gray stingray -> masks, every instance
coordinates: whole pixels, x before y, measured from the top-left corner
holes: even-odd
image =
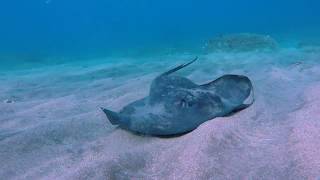
[[[249,107],[254,101],[252,84],[248,77],[239,75],[225,75],[209,83],[198,85],[186,78],[174,75],[173,73],[193,63],[197,58],[190,62],[181,65],[162,74],[154,79],[151,85],[149,96],[134,102],[126,106],[118,113],[102,108],[103,111],[113,125],[117,125],[121,128],[137,133],[149,135],[177,135],[186,133],[195,129],[201,124],[216,117],[228,116],[233,113]]]

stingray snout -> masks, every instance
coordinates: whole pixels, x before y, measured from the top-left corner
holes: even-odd
[[[101,109],[105,114],[109,120],[112,125],[117,125],[119,124],[121,119],[121,115],[115,112],[101,107]]]

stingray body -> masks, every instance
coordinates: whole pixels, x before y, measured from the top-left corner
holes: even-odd
[[[111,123],[127,130],[142,134],[151,135],[177,135],[189,132],[195,129],[201,124],[216,117],[226,116],[230,114],[248,107],[253,103],[253,90],[251,82],[247,77],[239,75],[225,75],[209,83],[201,85],[197,85],[190,80],[186,78],[174,75],[173,73],[193,63],[197,58],[186,64],[181,65],[173,69],[166,72],[155,78],[151,85],[149,96],[134,102],[126,106],[118,113],[102,108]],[[244,103],[249,100],[251,102]]]

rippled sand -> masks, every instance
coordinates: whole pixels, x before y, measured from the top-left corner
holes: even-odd
[[[194,131],[181,137],[163,138],[138,136],[112,126],[98,107],[103,106],[114,110],[119,110],[125,105],[147,95],[150,83],[154,77],[176,65],[185,62],[196,55],[186,54],[130,59],[123,58],[113,59],[100,59],[87,61],[52,64],[27,70],[1,71],[0,101],[0,177],[6,179],[317,179],[320,174],[320,50],[284,49],[271,52],[217,53],[201,55],[199,61],[179,73],[197,82],[206,82],[228,73],[245,74],[254,82],[256,101],[253,106],[230,117],[217,118],[202,125]]]

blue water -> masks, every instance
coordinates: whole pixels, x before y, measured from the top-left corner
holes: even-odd
[[[105,56],[112,54],[120,54],[137,53],[137,51],[154,51],[164,48],[176,48],[188,51],[214,35],[235,32],[245,32],[271,34],[282,36],[293,34],[297,36],[306,35],[318,35],[320,28],[320,3],[315,0],[296,0],[286,1],[268,0],[256,1],[252,0],[240,1],[212,1],[208,0],[194,1],[190,0],[180,1],[152,1],[144,0],[134,1],[126,0],[114,1],[106,0],[86,1],[82,0],[78,1],[74,0],[65,1],[57,0],[35,0],[31,2],[14,0],[1,2],[0,11],[0,20],[1,24],[0,33],[0,54],[8,55],[45,56],[70,56],[74,57]]]
[[[197,179],[201,180],[214,179],[288,179],[292,180],[319,179],[320,175],[320,97],[320,2],[316,0],[260,0],[226,1],[192,0],[177,1],[169,0],[120,0],[116,1],[102,0],[63,0],[39,0],[27,1],[9,0],[0,2],[0,179],[67,179],[103,179],[112,180],[143,179]],[[255,101],[252,106],[230,116],[212,119],[191,132],[179,137],[165,138],[136,135],[112,125],[100,109],[104,107],[117,112],[130,103],[148,96],[150,85],[157,76],[178,65],[188,62],[198,56],[199,60],[176,74],[202,85],[226,74],[235,74],[248,76],[253,84]]]

